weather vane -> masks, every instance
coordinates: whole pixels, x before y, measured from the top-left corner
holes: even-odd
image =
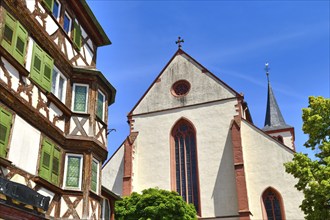
[[[184,43],[184,40],[180,38],[182,37],[179,36],[177,41],[174,43],[178,44],[178,48],[181,48],[182,47],[181,43]]]
[[[269,67],[269,63],[267,63],[269,62],[265,63],[265,69],[267,77],[268,83],[269,81],[269,72],[270,68]]]

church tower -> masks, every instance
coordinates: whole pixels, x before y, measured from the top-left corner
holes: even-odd
[[[283,144],[289,147],[293,150],[295,150],[294,139],[295,141],[294,129],[295,128],[287,124],[286,123],[283,117],[277,102],[269,80],[269,64],[267,63],[266,62],[265,67],[266,73],[268,81],[268,87],[267,104],[265,120],[264,127],[262,130]]]

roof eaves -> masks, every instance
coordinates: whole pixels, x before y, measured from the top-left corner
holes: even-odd
[[[109,39],[104,30],[96,18],[94,14],[88,5],[86,1],[87,0],[79,0],[83,7],[86,11],[88,15],[91,19],[99,32],[99,33],[102,37],[102,44],[98,45],[101,46],[110,45],[111,43],[110,39]]]
[[[105,77],[102,73],[102,72],[96,69],[89,69],[81,67],[73,67],[73,71],[79,73],[84,73],[96,76],[101,79],[102,83],[103,81],[107,87],[108,90],[110,91],[111,97],[109,97],[108,101],[108,105],[110,105],[114,103],[115,101],[116,90],[112,85]]]

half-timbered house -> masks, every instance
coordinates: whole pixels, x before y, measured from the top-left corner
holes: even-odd
[[[0,218],[10,219],[39,218],[62,218],[87,219],[113,218],[109,209],[113,206],[115,195],[101,185],[101,166],[107,157],[107,138],[108,106],[114,102],[116,92],[114,88],[101,72],[96,69],[96,55],[98,47],[111,44],[109,39],[84,0],[0,0],[0,7],[0,179]]]

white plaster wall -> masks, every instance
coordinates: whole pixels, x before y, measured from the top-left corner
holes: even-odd
[[[85,58],[88,64],[91,65],[93,54],[93,53],[86,44],[84,47],[86,57]]]
[[[279,135],[283,137],[283,141],[284,145],[285,145],[291,148],[292,149],[294,149],[293,142],[292,138],[293,138],[290,131],[285,131],[283,132],[271,133],[270,135],[275,137],[279,136]]]
[[[109,160],[107,164],[102,168],[102,186],[110,190],[116,194],[122,196],[123,177],[124,167],[124,145],[122,145]]]
[[[34,40],[30,37],[29,38],[27,47],[26,62],[25,68],[29,73],[31,69],[32,56],[33,50],[33,48]]]
[[[46,32],[50,35],[51,35],[59,28],[58,26],[51,16],[47,16],[46,21]]]
[[[31,13],[34,11],[35,5],[35,0],[25,0],[26,5],[28,9],[29,9]]]
[[[244,163],[247,186],[249,207],[252,214],[251,219],[262,219],[261,196],[264,190],[270,186],[276,189],[282,195],[285,211],[286,219],[304,219],[304,216],[299,207],[303,198],[303,194],[296,190],[294,186],[297,182],[291,175],[286,173],[283,163],[290,161],[293,157],[293,153],[288,149],[275,141],[270,137],[254,127],[247,122],[242,121],[241,126]]]
[[[8,72],[11,77],[11,81],[12,85],[11,88],[15,90],[17,90],[17,88],[19,84],[19,74],[17,70],[5,59],[2,56],[1,59],[3,61],[4,65]],[[1,67],[0,69],[0,79],[7,83],[8,84],[7,76],[6,78],[2,69]]]
[[[134,126],[134,130],[139,132],[138,138],[135,141],[137,147],[136,151],[138,156],[133,162],[133,169],[137,170],[138,175],[134,175],[133,187],[135,191],[139,192],[144,189],[151,187],[157,187],[170,190],[170,133],[172,128],[179,119],[183,117],[191,121],[196,128],[198,160],[202,217],[211,217],[220,216],[237,215],[237,198],[234,171],[231,138],[229,131],[230,124],[234,114],[236,114],[235,107],[237,100],[228,100],[214,103],[210,103],[200,106],[194,106],[163,112],[137,116],[133,117],[135,121]]]
[[[29,173],[35,175],[36,173],[38,159],[38,155],[40,142],[40,131],[39,131],[33,127],[18,115],[15,116],[14,124],[12,130],[12,137],[9,148],[9,152],[8,159],[13,162],[13,164]]]
[[[184,106],[194,104],[235,97],[234,92],[230,90],[223,84],[208,73],[203,73],[201,67],[191,61],[184,55],[177,55],[164,71],[160,77],[160,82],[155,83],[139,104],[134,110],[133,114],[137,114],[155,111],[165,109]],[[181,79],[187,80],[191,85],[190,92],[185,96],[181,98],[175,97],[172,95],[171,90],[172,84]]]
[[[59,117],[63,115],[63,113],[57,106],[52,103],[50,103],[49,108],[49,113],[50,121],[53,121],[53,118],[57,116]],[[64,132],[65,123],[64,120],[57,120],[56,125],[59,129]]]

